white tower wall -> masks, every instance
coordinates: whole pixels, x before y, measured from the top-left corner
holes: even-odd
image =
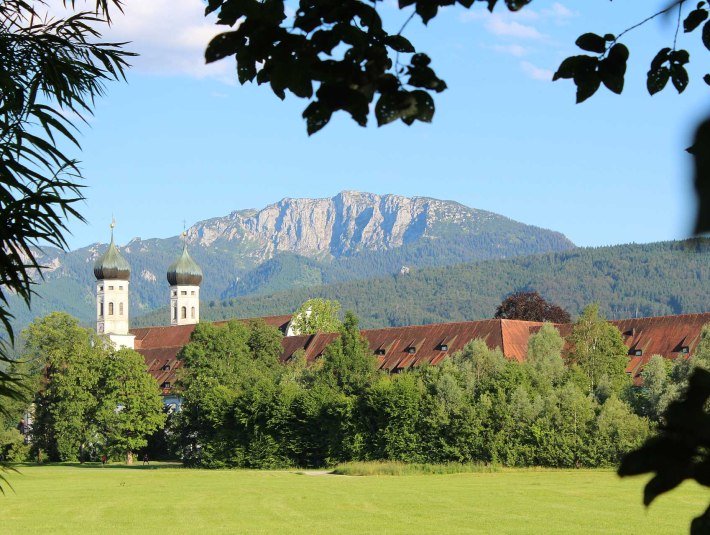
[[[174,286],[170,286],[170,321],[171,325],[182,325],[195,324],[199,322],[199,297],[200,287],[195,285],[178,285]]]
[[[134,348],[134,336],[129,333],[129,280],[97,280],[97,333],[108,336],[117,348],[124,347]]]

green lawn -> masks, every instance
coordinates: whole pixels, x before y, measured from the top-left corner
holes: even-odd
[[[284,471],[212,471],[162,467],[150,469],[114,467],[28,466],[10,477],[15,490],[0,498],[0,533],[152,533],[275,533],[283,535],[294,533],[555,533],[686,534],[690,520],[708,505],[710,492],[690,482],[656,502],[647,512],[640,503],[643,479],[621,480],[610,471],[503,470],[499,472],[435,475],[353,477],[330,475],[306,475]]]

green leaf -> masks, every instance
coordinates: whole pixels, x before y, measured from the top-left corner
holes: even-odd
[[[606,41],[603,37],[593,33],[585,33],[578,38],[575,43],[577,46],[586,51],[598,53],[600,54],[606,52]]]

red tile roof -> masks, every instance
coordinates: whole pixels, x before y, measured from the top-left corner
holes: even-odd
[[[630,359],[626,370],[635,380],[639,380],[642,369],[652,356],[659,355],[672,360],[679,357],[688,358],[693,355],[699,342],[703,325],[710,323],[710,312],[700,314],[693,314],[616,320],[610,321],[620,330],[623,339],[629,350]],[[641,355],[634,355],[636,350],[641,350]],[[687,348],[685,354],[682,348]]]
[[[487,320],[386,328],[360,331],[368,342],[372,352],[376,354],[381,369],[393,372],[425,364],[438,364],[447,356],[459,351],[472,340],[483,339],[490,348],[500,348],[507,358],[521,362],[526,358],[529,337],[538,331],[543,323],[514,320]],[[658,354],[669,359],[692,355],[700,338],[701,327],[710,321],[710,313],[618,320],[611,321],[621,332],[631,356],[627,370],[638,382],[641,370],[652,355]],[[136,329],[131,331],[136,337],[136,350],[143,354],[151,372],[161,384],[174,382],[174,372],[182,364],[175,358],[179,351],[189,341],[194,325]],[[283,349],[281,361],[288,361],[299,350],[303,350],[308,363],[314,361],[338,335],[337,333],[317,333],[319,334],[284,337],[282,341]],[[291,315],[263,318],[266,323],[285,331]],[[571,332],[571,324],[554,325],[564,337]],[[636,349],[642,349],[641,357],[631,354]],[[688,354],[681,353],[683,346],[688,348]],[[227,322],[216,322],[221,325]]]

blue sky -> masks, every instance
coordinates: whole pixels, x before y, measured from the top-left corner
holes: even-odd
[[[233,58],[206,69],[200,59],[206,42],[219,30],[202,17],[202,0],[127,0],[125,16],[117,16],[109,37],[133,40],[132,49],[140,53],[124,84],[112,83],[81,135],[86,202],[80,207],[89,224],[71,222],[70,248],[106,240],[112,213],[117,219],[116,238],[122,244],[134,237],[165,237],[179,234],[183,225],[246,208],[259,208],[285,197],[324,197],[348,189],[455,200],[472,207],[494,211],[523,222],[559,230],[579,245],[599,245],[683,238],[689,233],[694,209],[686,149],[694,123],[708,108],[708,87],[700,80],[708,61],[697,34],[681,35],[678,43],[691,51],[691,84],[682,96],[671,89],[650,98],[645,89],[645,73],[654,52],[673,41],[673,21],[659,18],[623,40],[632,49],[626,89],[621,97],[604,90],[582,105],[574,105],[574,85],[569,81],[548,81],[562,58],[575,53],[574,38],[587,31],[616,33],[651,14],[664,1],[560,2],[537,0],[516,15],[501,9],[491,17],[479,3],[471,10],[447,8],[426,28],[414,20],[405,33],[421,51],[427,52],[449,89],[436,97],[437,111],[433,124],[374,126],[361,128],[345,116],[337,116],[323,131],[309,138],[300,114],[307,102],[291,97],[282,102],[265,87],[235,84]],[[408,15],[387,4],[380,9],[391,28],[398,28]]]

